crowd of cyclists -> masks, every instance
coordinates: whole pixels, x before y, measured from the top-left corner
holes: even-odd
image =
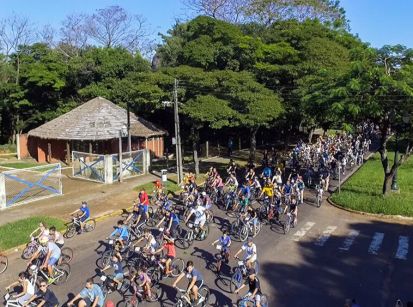
[[[108,234],[97,262],[99,279],[88,278],[82,290],[69,301],[67,305],[103,307],[109,293],[116,291],[122,296],[123,306],[134,306],[141,301],[156,302],[162,294],[161,281],[167,278],[173,278],[172,287],[176,289],[176,306],[207,306],[211,294],[200,269],[196,267],[191,259],[177,258],[176,248],[187,249],[197,240],[202,241],[208,238],[210,224],[214,222],[216,210],[223,210],[228,218],[221,225],[222,234],[211,243],[218,251],[215,257],[215,265],[213,269],[218,275],[225,274],[223,267],[229,265],[231,259],[237,259],[237,264],[229,270],[231,291],[237,293],[248,287],[247,293],[239,298],[238,305],[263,307],[268,306],[268,300],[261,290],[259,279],[259,264],[257,247],[254,240],[263,225],[282,228],[285,234],[298,223],[298,211],[306,196],[305,190],[310,188],[316,190],[317,202],[322,203],[322,192],[328,190],[330,178],[344,174],[351,165],[361,164],[371,142],[367,134],[351,135],[343,134],[334,136],[321,137],[312,145],[300,141],[287,156],[282,156],[273,150],[265,150],[260,167],[251,162],[244,167],[239,166],[232,159],[226,169],[219,171],[212,166],[206,174],[204,184],[198,185],[194,174],[187,173],[182,183],[182,191],[178,198],[166,192],[160,181],[154,182],[154,191],[150,198],[144,188],[139,193],[131,212],[118,221],[113,232]],[[30,306],[34,301],[36,306],[56,306],[60,305],[49,286],[64,283],[70,275],[69,256],[62,252],[64,248],[64,236],[53,227],[48,228],[42,222],[31,235],[32,240],[39,243],[30,256],[26,271],[19,274],[18,281],[10,285],[6,291],[19,284],[23,290],[8,299],[9,306]],[[91,215],[87,202],[83,202],[80,208],[73,213],[75,229],[79,234],[95,229],[88,228]],[[243,242],[242,247],[234,253],[231,249],[232,239]],[[187,289],[177,287],[183,279],[187,279]],[[33,271],[40,274],[34,278]]]

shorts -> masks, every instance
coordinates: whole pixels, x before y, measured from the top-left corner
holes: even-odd
[[[21,297],[18,298],[17,301],[20,305],[22,305],[32,297],[32,295],[27,293]]]
[[[175,256],[167,255],[166,254],[166,259],[174,260],[175,258]]]
[[[244,257],[244,261],[251,261],[249,262],[253,263],[257,260],[257,256],[256,254],[252,256],[248,256]]]
[[[255,304],[256,304],[261,302],[261,296],[258,292],[255,296],[254,301],[255,299]],[[252,295],[251,291],[250,293],[249,291],[247,295],[251,297]]]
[[[203,285],[203,280],[197,280],[194,285],[198,287],[199,290]]]
[[[54,243],[61,249],[62,249],[64,245],[65,244],[58,243]]]
[[[126,242],[128,241],[128,237],[122,236],[124,237],[120,237],[120,241],[121,240],[125,242]]]
[[[149,206],[145,205],[141,207],[141,212],[146,214],[147,213],[148,213],[149,208],[148,210]]]
[[[60,257],[51,257],[48,262],[48,265],[53,266],[58,262],[59,258]]]
[[[124,274],[122,273],[117,273],[114,275],[114,279],[118,280],[119,281],[123,280],[124,276]]]
[[[206,217],[202,217],[204,218],[196,219],[195,218],[194,225],[196,225],[202,228],[204,225],[206,221]]]
[[[93,305],[93,301],[92,303],[91,301],[87,296],[86,298],[82,298],[82,300],[87,304],[85,305],[89,307]],[[98,304],[97,303],[96,307],[104,307],[102,306],[101,306]]]
[[[84,216],[79,219],[81,220],[79,221],[84,222],[89,219],[89,216]]]

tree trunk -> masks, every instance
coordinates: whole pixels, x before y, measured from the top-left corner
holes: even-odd
[[[198,143],[198,132],[195,128],[194,125],[192,125],[191,130],[191,134],[193,153],[193,158],[195,170],[195,173],[198,177],[199,173],[199,167],[198,150],[197,151]]]
[[[249,157],[250,161],[255,161],[256,149],[256,135],[258,131],[258,128],[251,128],[250,131],[250,150]]]
[[[392,181],[394,174],[386,174],[384,177],[383,187],[382,190],[383,196],[387,196],[390,191],[391,191],[391,187]]]
[[[315,129],[314,128],[310,128],[309,136],[308,139],[308,143],[311,144],[313,136]]]

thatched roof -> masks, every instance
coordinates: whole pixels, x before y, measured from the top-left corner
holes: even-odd
[[[127,125],[127,111],[104,98],[97,97],[64,114],[46,123],[41,126],[29,131],[28,135],[46,139],[79,140],[105,140],[119,138],[119,132],[123,127]],[[139,117],[130,112],[131,135],[135,136],[149,138],[147,137],[166,135],[165,131],[158,128],[153,124]]]

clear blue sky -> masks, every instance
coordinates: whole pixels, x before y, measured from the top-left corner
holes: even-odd
[[[60,22],[68,14],[79,12],[92,13],[95,9],[113,5],[120,5],[130,12],[143,15],[147,20],[154,37],[159,32],[165,33],[173,24],[176,18],[185,19],[187,14],[181,0],[121,0],[117,1],[107,0],[0,0],[1,7],[0,12],[0,17],[5,17],[13,12],[27,16],[38,25],[49,24],[58,27]],[[362,40],[370,42],[373,47],[380,47],[385,44],[402,44],[413,48],[413,0],[341,0],[341,4],[346,10],[352,32],[359,35]]]

